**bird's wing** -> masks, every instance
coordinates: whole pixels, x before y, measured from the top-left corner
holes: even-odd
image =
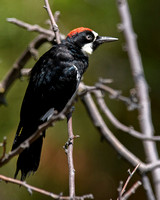
[[[77,86],[77,82],[79,82],[80,78],[80,74],[78,74],[77,66],[71,62],[66,64],[65,59],[69,59],[70,55],[66,55],[66,51],[64,54],[60,49],[57,54],[59,55],[55,54],[56,49],[52,49],[42,56],[36,64],[33,69],[31,75],[29,84],[25,94],[21,109],[21,118],[22,124],[29,124],[31,120],[35,122],[38,120],[45,121],[50,115],[51,117],[51,112],[55,109],[59,111],[64,108],[65,105],[75,92]]]

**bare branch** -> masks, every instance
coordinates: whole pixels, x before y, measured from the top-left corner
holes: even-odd
[[[140,170],[144,170],[146,167],[146,165],[138,158],[124,146],[122,145],[108,128],[105,123],[100,114],[91,96],[88,92],[87,94],[82,97],[81,97],[83,104],[84,102],[85,107],[88,112],[89,116],[91,119],[94,125],[98,130],[101,135],[102,133],[102,135],[116,151],[119,155],[120,155],[126,160],[130,163],[133,165],[131,166],[136,166],[140,163],[139,171]]]
[[[129,175],[123,187],[123,181],[120,181],[120,184],[118,190],[119,194],[119,198],[118,196],[117,200],[127,200],[134,192],[135,194],[136,189],[142,184],[140,181],[138,181],[125,193],[127,186],[132,177],[133,176],[140,165],[139,163],[134,169],[131,173],[129,168],[128,172],[129,174]]]
[[[22,186],[26,188],[27,188],[28,191],[31,195],[32,193],[32,191],[37,192],[50,197],[54,199],[63,200],[70,200],[70,197],[66,196],[62,196],[60,193],[60,195],[52,193],[53,192],[49,192],[45,190],[32,186],[26,183],[26,182],[11,178],[7,177],[3,175],[0,175],[0,180],[2,180],[6,182],[7,184],[8,182],[11,183],[16,184],[20,186]],[[80,196],[76,196],[75,199],[76,200],[93,199],[93,195],[92,194],[88,194],[86,195]]]
[[[137,92],[137,94],[139,101],[139,120],[141,129],[143,134],[148,137],[152,137],[154,133],[154,130],[151,117],[151,109],[147,82],[146,82],[141,58],[140,54],[138,50],[138,46],[136,40],[136,36],[133,30],[130,13],[127,1],[125,0],[117,0],[117,4],[122,23],[123,30],[127,45],[127,50],[134,80]],[[155,143],[150,141],[143,141],[144,150],[145,150],[146,157],[148,160],[148,162],[154,162],[158,160],[159,158],[158,152]],[[160,200],[160,168],[158,168],[154,170],[153,169],[152,174],[153,184],[155,191],[157,200]]]
[[[127,105],[128,110],[133,110],[138,108],[138,106],[137,101],[133,101],[133,99],[131,98],[126,97],[122,95],[121,96],[121,91],[115,90],[108,86],[100,83],[98,83],[94,86],[97,86],[95,87],[101,90],[109,93],[110,94],[110,98],[115,99],[121,100],[123,102]]]
[[[128,169],[129,175],[120,193],[120,199],[122,197],[125,192],[127,186],[130,180],[140,165],[139,163],[131,173],[130,170],[129,171]]]
[[[43,131],[47,129],[49,127],[53,125],[53,122],[61,120],[63,120],[68,113],[69,113],[71,108],[73,104],[77,93],[75,92],[71,99],[69,101],[66,105],[64,109],[59,113],[54,115],[46,122],[41,125],[39,125],[35,133],[33,134],[27,139],[22,143],[21,143],[19,147],[18,147],[14,150],[5,155],[5,157],[0,160],[0,167],[9,162],[14,156],[19,154],[32,143],[41,136]]]
[[[138,188],[138,187],[142,185],[141,181],[137,181],[124,195],[121,199],[122,200],[127,200],[131,195],[135,193],[135,192]]]
[[[26,182],[11,178],[1,175],[0,176],[0,180],[2,180],[8,183],[8,182],[22,186],[26,188],[28,188],[26,189],[30,192],[28,193],[32,193],[32,191],[33,191],[43,194],[47,196],[49,196],[55,199],[60,199],[61,197],[61,199],[63,198],[58,195],[44,190],[30,185],[26,183]]]
[[[45,6],[44,7],[47,11],[50,18],[53,31],[55,34],[56,40],[59,45],[61,43],[59,31],[58,25],[57,25],[52,13],[52,10],[51,12],[50,6],[48,0],[44,0],[45,2]]]
[[[15,62],[10,70],[4,78],[0,83],[0,104],[4,104],[4,99],[7,92],[10,87],[17,78],[20,77],[20,72],[21,70],[25,65],[31,57],[32,53],[30,52],[30,48],[27,48]],[[47,37],[44,35],[40,35],[36,37],[29,45],[30,47],[30,45],[36,49],[37,49],[44,43],[48,41]]]
[[[68,137],[73,139],[69,141],[71,142],[70,143],[68,147],[67,155],[68,159],[69,175],[69,195],[71,199],[75,199],[75,172],[73,160],[73,143],[74,139],[73,141],[74,136],[72,126],[72,113],[73,112],[69,113],[67,117],[68,131]]]
[[[125,103],[127,106],[128,110],[133,110],[138,108],[138,105],[136,100],[132,96],[130,97],[126,97],[122,95],[121,96],[121,91],[116,90],[106,85],[103,85],[107,83],[109,83],[107,82],[111,80],[106,79],[106,80],[105,82],[103,78],[103,84],[101,82],[102,82],[101,78],[99,82],[94,85],[96,86],[91,86],[85,85],[85,90],[80,91],[79,94],[79,95],[83,95],[88,92],[93,92],[99,90],[109,93],[109,97],[112,99],[116,99],[121,101]]]
[[[132,128],[134,127],[129,127],[123,124],[119,121],[118,120],[109,109],[106,104],[105,102],[102,94],[101,91],[97,91],[95,90],[94,89],[93,94],[95,94],[97,101],[98,104],[100,108],[108,118],[115,127],[139,139],[144,140],[156,141],[160,141],[160,136],[156,136],[148,137],[137,131]]]
[[[160,167],[160,160],[157,160],[157,161],[150,163],[146,164],[146,166],[143,170],[142,172],[146,173]]]
[[[28,47],[15,62],[10,70],[5,77],[0,83],[0,104],[6,104],[5,95],[7,91],[13,82],[21,75],[20,72],[21,70],[32,56],[34,56],[35,59],[37,59],[37,53],[36,49],[37,49],[44,43],[48,41],[50,42],[54,40],[55,34],[54,35],[53,31],[49,30],[43,28],[38,25],[31,25],[15,18],[8,18],[7,21],[17,25],[26,29],[29,31],[36,31],[40,33],[42,33],[42,35],[37,36],[28,46]],[[59,14],[59,12],[56,12],[55,14],[55,18],[57,21]],[[64,38],[64,35],[61,35],[61,38]]]
[[[154,194],[152,190],[152,185],[151,187],[150,181],[146,174],[144,174],[143,173],[142,178],[143,187],[146,193],[146,195],[148,199],[149,200],[156,200]]]
[[[43,28],[36,24],[34,25],[32,25],[22,21],[15,18],[7,18],[7,21],[21,27],[26,29],[27,31],[31,31],[38,32],[38,33],[46,35],[53,38],[55,37],[55,33],[53,31]]]

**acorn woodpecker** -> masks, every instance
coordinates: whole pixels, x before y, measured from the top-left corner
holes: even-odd
[[[39,59],[32,69],[29,83],[22,103],[20,115],[20,121],[17,130],[15,138],[13,143],[12,150],[16,149],[16,148],[36,131],[39,125],[50,119],[50,118],[55,110],[59,112],[64,108],[67,103],[71,98],[77,89],[80,82],[83,74],[86,70],[88,66],[88,55],[92,53],[98,46],[106,42],[110,42],[118,40],[116,38],[99,36],[96,32],[88,28],[81,27],[71,31],[63,41],[59,44],[53,45],[53,47],[43,55]],[[34,142],[19,155],[17,162],[17,168],[15,174],[15,179],[20,169],[21,173],[21,180],[25,180],[26,175],[37,170],[39,165],[43,139],[45,132],[42,133],[44,134]]]

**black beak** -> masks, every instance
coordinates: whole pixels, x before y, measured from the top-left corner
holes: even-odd
[[[96,40],[93,42],[93,50],[94,50],[100,45],[104,43],[116,41],[119,39],[117,38],[102,36],[97,36]]]
[[[109,37],[103,36],[98,36],[95,41],[97,44],[101,44],[109,42],[113,42],[118,40],[118,38]]]

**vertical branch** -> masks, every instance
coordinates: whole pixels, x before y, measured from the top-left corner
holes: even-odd
[[[47,11],[50,18],[53,31],[54,31],[57,43],[60,44],[61,43],[59,31],[58,25],[57,25],[52,13],[48,0],[44,0],[45,2],[45,6],[44,7]]]
[[[71,199],[74,199],[75,195],[75,171],[73,161],[73,144],[74,136],[72,126],[72,112],[70,112],[67,117],[68,132],[69,142],[67,154],[68,159],[69,175],[69,195]]]
[[[143,174],[142,177],[142,181],[144,190],[146,191],[147,197],[148,200],[155,200],[155,199],[152,189],[151,184],[149,180],[148,176],[145,175],[147,174]]]
[[[139,121],[142,133],[146,136],[151,137],[153,136],[154,132],[151,117],[151,110],[149,97],[148,92],[148,88],[143,69],[143,67],[136,40],[136,36],[133,30],[132,25],[131,18],[127,2],[126,0],[117,0],[118,9],[121,17],[122,23],[121,27],[124,33],[127,44],[127,50],[131,66],[133,76],[135,84],[137,90],[137,94],[139,101]],[[148,162],[154,162],[158,160],[159,158],[155,142],[148,141],[144,141],[143,143],[146,156]],[[153,182],[157,199],[158,200],[160,200],[160,169],[153,169],[152,174]]]

